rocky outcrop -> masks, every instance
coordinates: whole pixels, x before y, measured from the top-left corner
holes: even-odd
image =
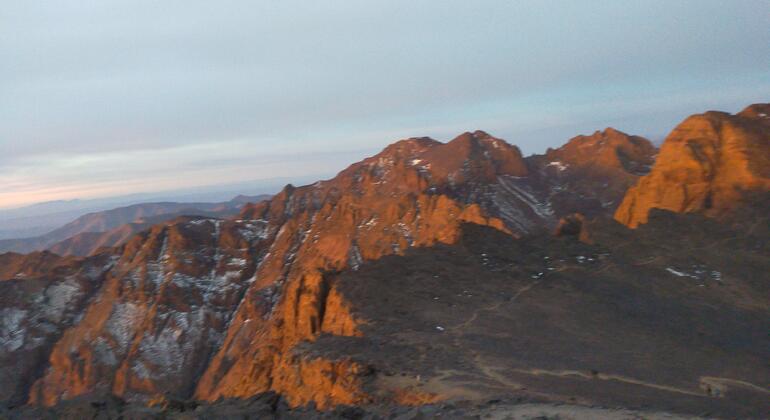
[[[329,409],[339,405],[363,405],[373,400],[364,390],[364,382],[366,377],[370,375],[369,368],[365,366],[347,359],[336,360],[320,357],[304,357],[300,355],[288,354],[281,356],[274,370],[271,387],[274,391],[287,396],[288,403],[293,407],[304,406],[313,402],[319,409]]]
[[[231,222],[209,219],[183,219],[156,227],[135,237],[124,246],[116,250],[116,262],[106,275],[103,286],[85,311],[82,320],[63,335],[51,352],[47,371],[30,390],[30,402],[48,404],[85,393],[108,392],[131,399],[145,400],[158,395],[188,396],[198,377],[205,367],[213,349],[218,347],[229,320],[254,272],[253,262],[266,251],[259,240],[252,240],[261,236],[262,226],[253,223]]]
[[[770,105],[753,105],[736,115],[713,111],[687,118],[666,139],[651,173],[642,178],[637,185],[629,190],[614,216],[618,221],[633,228],[646,222],[650,209],[657,208],[683,213],[698,212],[715,217],[726,215],[740,205],[746,193],[770,190]]]
[[[112,258],[107,255],[95,256],[88,260],[61,257],[45,252],[23,256],[16,254],[0,254],[0,400],[13,404],[26,402],[29,387],[45,366],[52,348],[66,329],[79,322],[88,301],[99,288],[104,280],[104,273],[112,266]]]
[[[560,219],[559,223],[554,233],[556,236],[565,237],[572,237],[576,238],[580,241],[588,244],[593,243],[588,226],[588,223],[585,217],[581,213],[576,213]]]

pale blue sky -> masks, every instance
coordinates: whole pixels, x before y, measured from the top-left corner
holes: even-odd
[[[328,175],[400,138],[427,135],[444,141],[465,130],[483,129],[520,146],[527,153],[541,152],[574,136],[610,126],[659,140],[685,116],[713,108],[734,112],[751,103],[770,101],[770,2],[757,0],[533,1],[176,1],[66,1],[4,0],[0,6],[0,208],[51,199],[84,198],[289,176]]]

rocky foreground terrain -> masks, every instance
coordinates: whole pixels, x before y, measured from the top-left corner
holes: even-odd
[[[63,257],[49,251],[0,255],[0,393],[8,417],[80,416],[209,418],[219,416],[311,417],[446,416],[621,418],[672,416],[764,417],[770,410],[770,198],[770,105],[754,105],[735,115],[715,111],[690,117],[673,131],[658,151],[647,140],[611,129],[575,138],[559,149],[525,158],[516,147],[483,132],[464,133],[446,144],[425,137],[403,140],[341,172],[336,178],[301,187],[289,186],[268,201],[246,205],[236,217],[182,216],[133,232],[116,247],[100,249],[85,257]]]

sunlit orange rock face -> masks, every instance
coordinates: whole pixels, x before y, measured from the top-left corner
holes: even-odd
[[[557,161],[572,168],[572,176],[577,180],[595,179],[614,184],[612,188],[621,187],[630,180],[636,180],[636,176],[647,174],[654,161],[656,150],[652,143],[642,137],[629,135],[613,128],[608,128],[603,131],[597,131],[589,136],[577,136],[558,149],[549,149],[546,154],[547,159],[552,162]]]
[[[100,291],[85,310],[79,323],[66,331],[51,352],[47,371],[30,390],[30,402],[52,404],[59,400],[90,392],[109,392],[127,397],[162,394],[168,391],[174,396],[191,392],[197,377],[205,367],[213,346],[220,342],[233,309],[238,303],[254,271],[252,254],[262,253],[259,242],[253,245],[246,240],[247,236],[258,233],[260,227],[217,220],[180,220],[167,225],[158,225],[136,237],[116,252],[114,264],[104,279]]]
[[[99,255],[87,259],[69,257],[65,258],[46,252],[24,255],[9,253],[0,255],[0,337],[0,401],[21,402],[26,400],[29,387],[47,361],[50,351],[66,329],[77,323],[84,306],[98,289],[110,264],[110,255]]]
[[[75,258],[63,258],[53,253],[44,251],[27,254],[10,253],[0,254],[0,280],[7,280],[13,278],[32,278],[44,275],[58,268],[79,260]]]
[[[483,133],[466,133],[446,145],[429,139],[409,139],[390,146],[380,154],[348,168],[332,180],[300,188],[288,187],[272,200],[246,208],[238,220],[179,219],[153,227],[116,250],[116,259],[94,301],[85,309],[80,322],[66,331],[51,351],[47,372],[30,388],[30,402],[50,404],[85,393],[108,392],[133,400],[148,401],[164,394],[205,399],[247,396],[270,389],[284,393],[293,405],[314,401],[323,407],[341,403],[354,403],[366,398],[356,377],[367,369],[352,362],[301,358],[291,352],[296,344],[322,334],[358,335],[357,323],[327,273],[358,266],[362,261],[401,252],[410,247],[454,242],[464,221],[509,231],[504,222],[467,198],[503,176],[525,176],[528,169],[517,148]]]
[[[451,195],[463,194],[468,182],[493,182],[495,177],[508,171],[525,175],[526,168],[518,150],[501,141],[466,134],[446,145],[427,139],[411,139],[394,144],[379,155],[352,166],[333,180],[298,189],[288,188],[270,202],[245,209],[243,218],[277,221],[278,230],[268,257],[261,263],[257,279],[233,320],[222,347],[199,382],[196,392],[198,398],[212,400],[225,396],[246,396],[269,389],[284,393],[293,405],[314,401],[321,407],[344,403],[360,403],[367,399],[354,375],[345,372],[361,372],[363,368],[347,361],[299,360],[290,349],[302,340],[312,340],[319,334],[358,335],[357,322],[325,273],[358,266],[362,261],[401,252],[411,246],[429,246],[437,242],[451,243],[457,240],[461,222],[471,222],[507,230],[502,220],[487,216],[477,203],[464,203]],[[281,297],[266,316],[264,309],[279,288]],[[482,160],[472,155],[486,151],[489,157]],[[498,153],[484,143],[498,142]]]
[[[770,105],[753,105],[736,115],[719,112],[710,112],[690,117],[680,124],[666,139],[651,173],[641,179],[637,185],[629,190],[614,216],[618,221],[632,228],[646,222],[650,209],[656,208],[679,212],[701,212],[710,216],[719,217],[739,206],[744,194],[748,192],[770,190],[770,114]]]

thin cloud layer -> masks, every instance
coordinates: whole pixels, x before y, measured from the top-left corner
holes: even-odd
[[[181,190],[190,186],[204,187],[214,185],[243,182],[248,180],[297,177],[301,174],[325,176],[333,173],[349,161],[359,159],[368,153],[360,150],[341,153],[317,152],[311,153],[269,154],[247,147],[248,141],[229,141],[159,149],[149,149],[87,154],[56,155],[52,154],[37,155],[21,158],[6,166],[0,174],[0,200],[7,208],[27,203],[76,197],[101,197],[127,194],[137,192]]]
[[[629,132],[656,137],[670,130],[681,116],[711,108],[735,111],[742,105],[770,98],[770,7],[766,1],[667,1],[591,2],[558,1],[406,2],[308,2],[88,1],[36,2],[10,0],[0,8],[0,207],[55,198],[69,198],[183,187],[248,178],[311,174],[340,169],[349,159],[405,136],[430,135],[445,140],[462,131],[480,128],[515,142],[530,153],[563,143],[570,136],[614,125]]]

